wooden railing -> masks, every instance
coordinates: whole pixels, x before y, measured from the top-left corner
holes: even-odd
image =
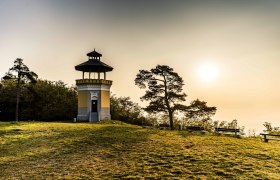
[[[261,136],[262,134],[264,141],[264,142],[268,142],[270,140],[275,140],[280,141],[280,134],[274,134],[260,133]],[[277,138],[272,138],[275,137]]]
[[[76,85],[91,84],[99,84],[112,85],[112,81],[108,80],[100,79],[79,79],[77,80],[76,81]]]

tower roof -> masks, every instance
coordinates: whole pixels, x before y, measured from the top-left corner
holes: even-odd
[[[94,51],[93,51],[89,53],[87,53],[87,56],[92,57],[102,57],[102,54],[99,53],[95,51],[95,48]]]
[[[113,70],[114,69],[110,66],[102,62],[101,63],[100,57],[103,55],[94,50],[86,55],[89,56],[89,60],[76,66],[75,67],[76,70],[86,72],[108,72]]]
[[[76,66],[75,67],[76,70],[86,72],[108,72],[113,70],[114,69],[110,66],[96,59],[91,59],[87,61]]]

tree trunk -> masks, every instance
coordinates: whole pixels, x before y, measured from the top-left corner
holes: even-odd
[[[16,104],[16,108],[15,121],[18,122],[19,114],[19,107],[20,93],[20,79],[18,78],[16,90],[17,91],[16,94],[17,92]]]
[[[164,79],[164,94],[165,102],[168,112],[169,117],[170,125],[171,130],[174,130],[173,115],[173,113],[170,106],[168,98],[167,83],[166,78],[163,73],[162,75]]]
[[[173,114],[170,110],[168,113],[169,117],[170,125],[171,130],[174,130],[173,115]]]

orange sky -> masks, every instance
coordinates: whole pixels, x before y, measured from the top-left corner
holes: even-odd
[[[274,126],[280,126],[280,85],[279,81],[280,73],[280,25],[279,21],[280,13],[280,1],[274,0],[249,0],[245,2],[241,0],[230,1],[222,0],[197,1],[193,0],[179,1],[156,0],[152,2],[148,1],[108,0],[97,0],[93,1],[85,0],[76,1],[70,0],[1,0],[0,5],[0,51],[0,74],[4,74],[12,65],[15,58],[23,58],[25,63],[42,78],[55,81],[61,80],[71,85],[75,83],[75,79],[81,78],[81,73],[74,70],[74,66],[88,59],[85,54],[95,49],[104,55],[102,61],[114,67],[114,71],[108,74],[108,78],[114,81],[111,91],[119,96],[130,96],[132,100],[140,103],[139,98],[144,92],[134,85],[134,80],[139,69],[150,69],[159,64],[167,64],[182,76],[185,82],[184,91],[188,94],[187,103],[197,98],[206,101],[212,106],[217,106],[218,110],[214,119],[230,121],[235,118],[248,129],[263,130],[262,125],[265,121],[272,122]],[[212,64],[217,68],[218,74],[216,78],[210,81],[201,79],[197,71],[206,64]]]

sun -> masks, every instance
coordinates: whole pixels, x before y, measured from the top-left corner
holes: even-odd
[[[219,74],[219,70],[217,66],[215,64],[211,63],[206,63],[204,64],[203,64],[199,67],[197,72],[200,79],[206,82],[211,82],[217,79]]]

